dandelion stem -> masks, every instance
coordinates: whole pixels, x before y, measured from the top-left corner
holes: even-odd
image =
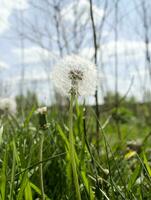
[[[74,139],[73,130],[73,107],[74,95],[71,95],[70,102],[69,120],[69,134],[70,150],[69,148],[70,154],[70,159],[72,168],[73,176],[76,192],[77,200],[81,200],[81,196],[80,191],[78,178],[76,166],[75,155]]]
[[[45,200],[44,186],[43,181],[43,162],[42,164],[43,156],[43,149],[44,135],[42,132],[41,134],[40,149],[40,180],[41,190],[42,200]]]
[[[10,191],[10,198],[8,199],[12,200],[13,198],[14,183],[15,171],[16,164],[15,155],[15,143],[14,139],[12,144],[13,148],[13,160],[12,169],[11,178]]]

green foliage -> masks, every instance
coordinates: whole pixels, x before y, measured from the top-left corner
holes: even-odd
[[[119,107],[117,113],[114,107],[106,112],[102,112],[99,120],[100,124],[100,150],[98,153],[95,147],[96,143],[95,127],[96,119],[93,107],[89,106],[85,107],[81,105],[76,104],[73,111],[73,131],[75,143],[75,156],[78,178],[80,185],[80,191],[82,200],[107,199],[114,200],[121,199],[142,199],[151,200],[151,172],[150,139],[151,135],[150,132],[149,113],[148,108],[150,107],[149,103],[140,104],[132,100],[125,100]],[[29,96],[24,98],[24,102],[30,102],[24,105],[25,113],[24,118],[19,108],[17,116],[2,116],[0,126],[0,199],[21,200],[33,200],[37,198],[41,199],[40,172],[40,165],[42,162],[43,170],[43,177],[45,197],[46,200],[72,200],[76,199],[76,193],[73,181],[73,177],[70,160],[71,156],[69,152],[70,145],[69,140],[69,125],[68,107],[55,105],[49,108],[47,118],[49,125],[48,129],[43,130],[39,130],[40,124],[39,125],[38,115],[35,115],[35,110],[38,102]],[[41,134],[44,134],[43,151],[43,160],[40,162],[39,152],[41,141]],[[122,137],[120,141],[118,137],[116,124],[117,120],[119,124]],[[17,101],[21,107],[20,100],[18,97]]]

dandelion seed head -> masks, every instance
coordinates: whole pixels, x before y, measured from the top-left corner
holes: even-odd
[[[55,87],[58,92],[65,96],[67,96],[71,94],[76,94],[80,96],[85,96],[94,95],[96,89],[97,79],[97,75],[96,66],[91,62],[82,58],[79,56],[75,55],[71,55],[66,57],[59,62],[58,63],[54,68],[52,74],[52,79]]]
[[[16,102],[14,99],[7,98],[4,98],[0,99],[0,113],[4,113],[15,114],[16,112],[17,107]]]

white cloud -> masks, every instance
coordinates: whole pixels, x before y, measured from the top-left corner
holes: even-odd
[[[145,53],[144,55],[145,49],[145,43],[142,41],[135,41],[123,40],[119,40],[117,43],[117,50],[119,61],[126,57],[128,62],[135,61],[137,58],[137,62],[138,60],[145,61],[143,60]],[[104,44],[101,45],[101,49],[98,49],[98,57],[102,57],[104,63],[108,63],[109,62],[114,58],[115,58],[115,41],[109,41],[108,43]],[[83,57],[91,59],[94,57],[94,48],[92,47],[85,47],[80,50],[80,53]],[[151,42],[149,45],[149,49],[151,49]],[[124,61],[125,63],[125,60]]]
[[[118,57],[119,69],[120,73],[125,75],[125,76],[129,74],[129,76],[138,77],[138,76],[142,78],[146,77],[149,75],[148,70],[145,69],[145,43],[142,41],[135,41],[125,40],[121,40],[117,42],[117,49]],[[114,66],[115,50],[115,42],[113,41],[111,41],[106,44],[102,45],[102,55],[103,61],[106,66]],[[149,45],[149,50],[151,54],[151,42]],[[140,82],[137,79],[138,83]],[[125,73],[124,71],[125,69]]]
[[[33,47],[25,48],[24,51],[24,58],[25,70],[25,74],[24,79],[25,83],[32,82],[41,82],[41,81],[43,82],[51,79],[51,72],[50,70],[52,63],[56,62],[56,61],[58,58],[57,53],[48,51],[48,50],[42,48],[37,46],[31,46]],[[18,62],[14,64],[18,66],[20,66],[21,61],[21,49],[19,48],[17,48],[12,50],[15,60],[18,60]],[[14,84],[19,84],[22,78],[20,74],[17,70],[17,74],[14,74],[13,72],[13,77],[11,80],[9,79],[6,80],[6,82],[10,82]]]
[[[31,81],[36,81],[34,82],[38,81],[37,82],[43,81],[47,81],[48,79],[49,77],[50,79],[50,74],[49,76],[45,73],[41,71],[36,73],[30,72],[29,72],[25,75],[24,80],[25,83],[27,83]],[[16,84],[20,83],[21,80],[22,82],[22,77],[19,75],[15,77],[12,78],[14,79],[9,80],[11,79],[6,79],[6,81],[5,79],[6,83]]]
[[[79,0],[78,3],[74,1],[68,5],[63,8],[61,12],[61,14],[64,20],[66,21],[70,21],[72,24],[75,20],[75,15],[77,21],[82,24],[85,24],[86,21],[90,19],[90,8],[89,1],[85,0]],[[98,7],[94,4],[93,5],[93,10],[95,23],[96,23],[100,22],[104,14],[104,10]]]
[[[145,49],[145,43],[142,41],[137,41],[123,40],[119,40],[117,43],[117,52],[119,57],[122,56],[132,57],[137,56],[137,58],[143,57]],[[115,41],[111,41],[101,46],[103,54],[104,60],[108,60],[109,58],[114,57],[115,53]],[[149,46],[151,47],[151,43]]]
[[[5,69],[9,68],[8,64],[2,61],[0,61],[0,71],[1,69]]]
[[[19,10],[27,9],[28,7],[28,3],[27,1],[29,0],[0,0],[0,6],[1,10],[0,19],[0,33],[2,33],[9,28],[9,18],[11,14],[14,9]]]
[[[52,60],[54,61],[57,57],[57,53],[48,51],[48,50],[42,48],[37,46],[32,46],[34,47],[25,48],[24,51],[24,60],[25,58],[24,62],[27,64],[40,63],[43,61],[48,61],[46,60],[50,61]],[[19,48],[15,49],[12,51],[19,57],[21,54],[21,49]]]

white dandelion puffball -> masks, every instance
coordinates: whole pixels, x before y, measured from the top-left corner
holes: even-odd
[[[79,96],[85,96],[94,95],[96,89],[97,79],[97,75],[96,66],[91,62],[79,56],[75,55],[71,55],[66,57],[59,62],[58,63],[54,68],[52,72],[52,80],[57,91],[61,93],[62,95],[67,96],[71,94],[75,94]]]
[[[0,99],[0,111],[4,113],[5,112],[12,114],[15,114],[16,113],[16,109],[17,105],[16,107],[16,101],[14,99],[8,98],[4,98]]]

